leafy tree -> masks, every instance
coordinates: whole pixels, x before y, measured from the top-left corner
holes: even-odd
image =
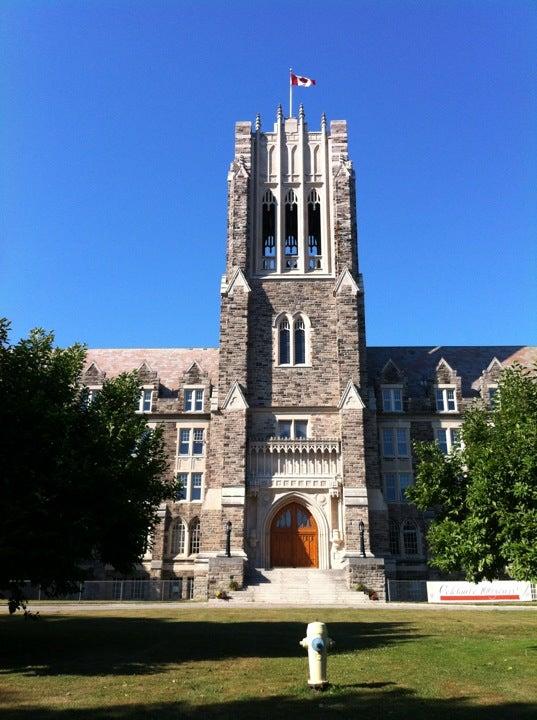
[[[410,499],[422,510],[433,509],[436,517],[430,524],[427,536],[433,565],[446,572],[463,571],[467,579],[474,582],[501,577],[506,574],[518,580],[537,580],[537,369],[529,370],[515,365],[503,370],[492,411],[477,403],[466,412],[461,430],[461,445],[449,455],[444,455],[435,444],[417,443],[416,452],[418,461],[415,486],[408,491]]]
[[[8,344],[8,321],[0,320],[0,507],[3,511],[0,526],[0,587],[17,592],[25,579],[40,584],[52,595],[71,589],[73,581],[85,578],[91,562],[109,563],[121,572],[129,572],[145,552],[148,536],[154,527],[159,503],[171,494],[170,484],[163,478],[166,465],[162,435],[159,430],[148,430],[144,416],[135,412],[141,390],[135,373],[125,374],[105,382],[101,392],[90,403],[87,390],[79,385],[85,358],[85,347],[77,345],[64,349],[54,347],[54,336],[40,329],[33,330],[28,337],[13,345]]]

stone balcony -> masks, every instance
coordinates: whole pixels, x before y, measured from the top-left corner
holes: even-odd
[[[250,491],[263,487],[338,489],[339,485],[340,467],[340,441],[336,439],[296,439],[272,438],[264,441],[253,441],[249,443],[247,482]]]

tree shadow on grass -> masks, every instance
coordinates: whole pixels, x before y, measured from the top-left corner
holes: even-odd
[[[0,710],[0,720],[150,720],[257,720],[261,718],[273,717],[279,720],[325,720],[329,718],[380,720],[483,720],[534,720],[537,708],[534,704],[520,703],[477,705],[472,702],[472,698],[463,697],[440,699],[423,698],[416,695],[414,691],[404,688],[391,689],[385,692],[343,691],[334,686],[326,693],[301,696],[276,696],[243,699],[230,702],[192,706],[179,702],[131,705],[119,705],[96,709],[88,708],[52,710],[43,707]]]
[[[3,641],[0,653],[0,674],[16,673],[30,676],[59,675],[102,676],[106,675],[143,674],[162,672],[168,665],[191,661],[257,657],[296,657],[303,653],[298,644],[305,634],[304,622],[239,621],[231,622],[186,621],[181,619],[118,617],[56,617],[33,623],[16,622],[19,618],[0,618],[0,635]],[[351,652],[416,640],[419,636],[409,622],[330,622],[329,627],[330,636],[337,642],[332,654]]]

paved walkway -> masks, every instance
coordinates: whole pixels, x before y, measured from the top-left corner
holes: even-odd
[[[29,610],[43,614],[78,614],[99,611],[108,612],[117,610],[138,612],[146,610],[179,611],[199,609],[209,609],[217,611],[224,609],[248,609],[252,610],[263,609],[292,609],[299,610],[313,607],[288,604],[267,604],[247,602],[212,600],[207,602],[139,602],[135,601],[125,602],[79,602],[59,601],[54,603],[38,602],[29,602]],[[413,603],[409,602],[397,603],[370,602],[360,607],[345,605],[326,605],[312,606],[320,612],[325,609],[345,609],[360,612],[372,610],[393,610],[450,611],[471,610],[486,611],[515,612],[528,610],[537,612],[537,605],[533,604],[522,605],[498,604],[453,604]]]

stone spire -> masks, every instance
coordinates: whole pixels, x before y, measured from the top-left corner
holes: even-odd
[[[261,129],[261,117],[259,113],[257,113],[255,123],[255,128],[256,132],[259,132]]]

